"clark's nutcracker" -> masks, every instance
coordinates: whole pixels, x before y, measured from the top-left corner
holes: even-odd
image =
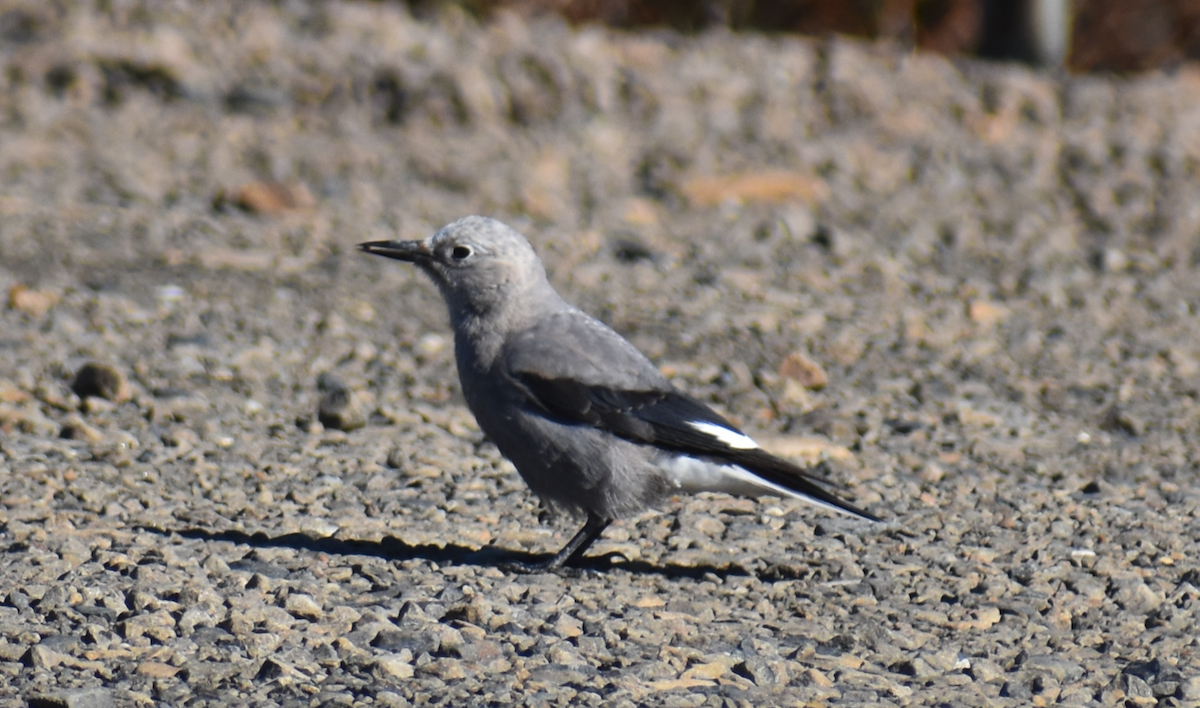
[[[530,488],[550,506],[587,516],[585,525],[558,553],[533,568],[548,569],[577,561],[613,520],[634,515],[676,493],[719,492],[742,495],[776,495],[797,498],[824,508],[877,522],[877,517],[846,502],[823,487],[827,482],[761,449],[758,444],[702,402],[676,389],[655,365],[616,332],[563,300],[549,283],[541,261],[523,235],[495,220],[471,215],[447,226],[424,241],[376,241],[359,244],[362,251],[413,263],[433,279],[447,304],[455,337],[455,354],[463,395],[483,431],[513,463]]]

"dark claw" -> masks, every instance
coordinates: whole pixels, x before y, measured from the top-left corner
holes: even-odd
[[[573,565],[582,559],[586,551],[612,521],[590,513],[584,525],[561,550],[543,561],[524,563],[510,563],[501,565],[500,568],[510,572],[526,574],[561,571],[566,566]]]

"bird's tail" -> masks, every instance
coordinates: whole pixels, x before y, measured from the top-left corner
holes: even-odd
[[[773,456],[760,449],[747,450],[732,461],[752,475],[764,486],[784,496],[795,498],[837,512],[857,517],[874,522],[880,522],[880,518],[858,507],[842,498],[829,489],[833,483],[783,459]]]

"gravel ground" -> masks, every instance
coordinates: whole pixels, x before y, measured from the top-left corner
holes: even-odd
[[[0,350],[0,705],[812,705],[1200,705],[1200,493],[1200,201],[1200,70],[1128,79],[1055,77],[1030,70],[901,53],[887,46],[719,33],[629,35],[504,18],[483,28],[452,10],[420,22],[392,4],[23,3],[0,17]],[[563,294],[632,339],[684,389],[714,404],[775,451],[814,463],[887,524],[854,523],[787,501],[698,496],[610,528],[587,568],[559,575],[510,575],[503,564],[558,549],[575,522],[540,518],[537,503],[472,421],[457,387],[443,305],[431,285],[403,266],[354,252],[359,240],[420,237],[468,212],[499,216],[530,236]]]

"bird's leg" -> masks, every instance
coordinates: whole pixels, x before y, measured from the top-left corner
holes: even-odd
[[[529,572],[542,572],[557,569],[563,566],[572,564],[580,560],[588,549],[613,520],[589,512],[585,524],[564,547],[553,556],[541,562],[523,565],[523,569]]]

